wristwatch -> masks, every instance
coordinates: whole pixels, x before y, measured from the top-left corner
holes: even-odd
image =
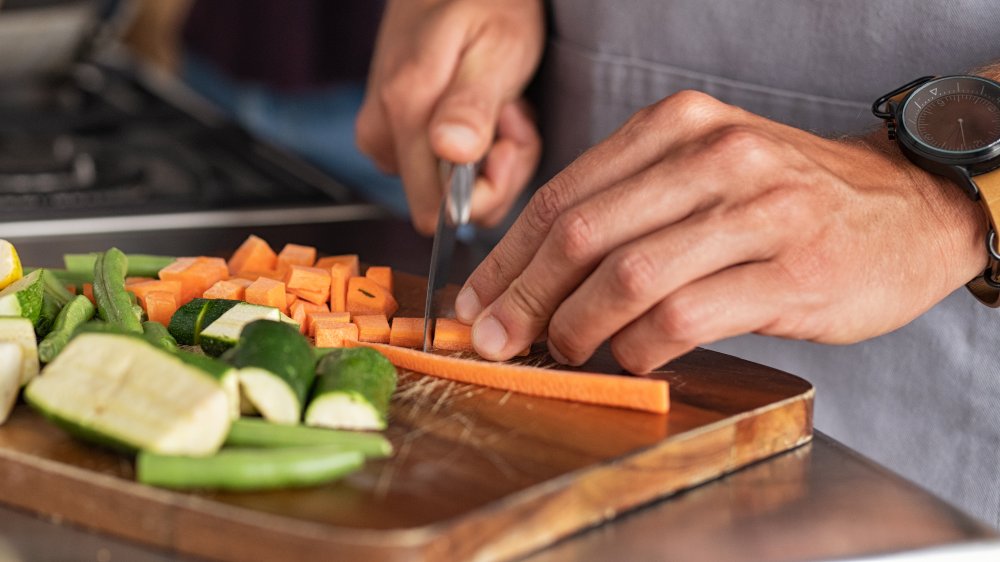
[[[927,171],[948,178],[961,187],[972,200],[980,202],[989,220],[990,229],[986,241],[989,262],[985,271],[967,284],[967,288],[982,302],[993,307],[1000,307],[1000,251],[998,247],[997,230],[1000,225],[1000,83],[977,76],[960,75],[939,77],[927,76],[908,83],[878,98],[871,107],[874,115],[884,120],[889,138],[897,141],[901,150],[910,161]]]

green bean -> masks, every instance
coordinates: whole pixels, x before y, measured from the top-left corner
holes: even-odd
[[[126,272],[127,276],[157,277],[159,271],[174,261],[176,257],[142,254],[127,254],[128,266]],[[96,260],[102,254],[98,253],[72,254],[64,254],[63,259],[67,271],[75,273],[93,273]]]
[[[128,265],[127,256],[116,248],[112,248],[98,256],[94,266],[94,279],[93,290],[99,316],[104,320],[128,332],[142,333],[141,316],[137,316],[135,312],[133,297],[126,291],[124,281]]]
[[[168,456],[142,451],[137,455],[136,474],[138,482],[155,486],[183,489],[259,490],[317,485],[332,481],[357,470],[362,466],[364,457],[359,451],[345,451],[335,446],[304,447],[263,449],[224,449],[212,456],[202,457]]]
[[[74,334],[77,328],[92,318],[94,314],[94,307],[88,298],[82,295],[78,295],[61,309],[56,318],[51,330],[39,344],[38,348],[39,358],[44,363],[51,362],[62,350]]]
[[[391,455],[392,447],[389,441],[379,434],[315,428],[298,425],[277,424],[258,419],[248,418],[234,420],[225,445],[239,447],[289,447],[319,445],[337,446],[344,450],[356,450],[368,457],[382,458]]]
[[[175,352],[179,349],[176,341],[168,331],[166,327],[157,322],[151,321],[144,321],[142,324],[144,338],[155,346],[166,351]]]

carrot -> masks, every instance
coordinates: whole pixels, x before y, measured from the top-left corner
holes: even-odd
[[[471,340],[471,326],[463,323],[455,319],[447,318],[437,318],[434,326],[433,347],[436,349],[455,351],[460,351],[475,352]]]
[[[348,285],[346,309],[354,315],[382,314],[390,319],[398,308],[398,304],[391,294],[373,280],[363,277],[353,277],[348,280]]]
[[[228,261],[228,268],[231,275],[236,275],[245,270],[266,271],[274,268],[277,260],[277,255],[266,241],[254,235],[250,235],[238,248]]]
[[[352,321],[358,326],[358,341],[389,344],[390,338],[390,326],[385,316],[381,314],[376,315],[363,315],[355,316]]]
[[[182,285],[181,294],[179,305],[185,304],[194,298],[199,297],[209,288],[218,281],[229,278],[229,269],[224,259],[213,257],[202,256],[194,258],[179,258],[159,272],[159,279],[167,281],[180,281]]]
[[[360,276],[359,256],[356,254],[346,254],[340,255],[324,257],[317,260],[313,267],[329,269],[336,264],[344,264],[348,269],[350,277]]]
[[[231,277],[228,282],[238,285],[244,288],[248,287],[252,282],[253,280],[240,277]]]
[[[125,286],[127,287],[134,284],[149,281],[153,281],[154,279],[150,277],[145,277],[131,276],[125,278]]]
[[[285,245],[277,257],[278,263],[288,266],[297,265],[312,267],[316,260],[317,251],[315,247],[301,245],[289,243]]]
[[[82,283],[82,294],[88,298],[92,303],[96,305],[96,303],[93,292],[93,283]]]
[[[285,280],[287,291],[315,304],[326,303],[330,298],[331,276],[329,271],[325,269],[296,265],[291,265]]]
[[[75,285],[65,285],[65,287],[71,294],[76,295],[77,293],[77,286]]]
[[[286,292],[285,296],[286,300],[286,305],[290,311],[292,305],[299,300],[298,296],[290,292]]]
[[[392,320],[389,343],[394,346],[418,348],[423,348],[424,322],[423,318],[417,318],[397,317]]]
[[[351,323],[351,315],[347,312],[314,311],[306,313],[306,333],[311,336],[315,337],[315,325],[317,321],[344,323]]]
[[[367,270],[365,276],[368,278],[373,280],[387,290],[390,294],[394,294],[393,287],[393,275],[391,267],[383,266],[370,266]]]
[[[245,292],[246,286],[229,280],[220,280],[214,284],[208,289],[206,289],[202,296],[211,299],[220,299],[243,300],[245,297]]]
[[[283,272],[277,269],[255,270],[244,269],[237,273],[235,278],[247,280],[252,282],[260,278],[266,278],[278,281],[282,281],[284,277]]]
[[[261,277],[248,286],[245,291],[246,302],[256,304],[277,308],[286,314],[288,310],[285,295],[286,292],[284,283],[267,278]]]
[[[164,291],[152,291],[146,295],[146,306],[147,316],[150,321],[157,322],[165,326],[169,325],[171,318],[178,308],[177,299],[175,293]]]
[[[644,411],[663,414],[669,410],[669,386],[666,381],[648,378],[555,370],[511,364],[489,362],[437,355],[406,348],[374,343],[346,341],[346,346],[352,347],[363,346],[371,347],[384,355],[397,367],[451,380],[535,396]]]
[[[340,263],[335,263],[330,268],[331,277],[330,296],[330,307],[331,311],[346,311],[348,283],[350,278],[357,275],[352,273],[350,264]]]
[[[349,344],[349,342],[356,342],[358,337],[358,326],[352,323],[347,323],[327,321],[318,321],[315,327],[315,347],[321,348],[332,347],[343,347]]]
[[[173,294],[176,301],[180,301],[182,297],[182,283],[179,281],[150,280],[148,281],[135,283],[131,285],[126,285],[126,290],[134,294],[138,300],[143,309],[147,309],[147,302],[148,295],[152,292],[167,292]]]

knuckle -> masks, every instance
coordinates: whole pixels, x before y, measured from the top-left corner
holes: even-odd
[[[564,182],[560,176],[556,176],[534,194],[529,203],[524,216],[527,226],[537,234],[541,235],[547,233],[552,225],[562,212],[563,208],[564,195],[562,194]]]
[[[612,338],[610,347],[612,355],[620,366],[625,370],[632,373],[646,373],[653,369],[657,366],[657,362],[651,355],[648,349],[643,346],[636,346],[620,337]]]
[[[704,324],[701,317],[701,310],[697,304],[677,297],[673,297],[663,300],[652,312],[652,320],[655,330],[667,337],[671,341],[695,344],[700,341],[701,329]]]
[[[634,249],[627,249],[612,259],[611,266],[612,283],[615,291],[626,301],[637,300],[649,295],[656,287],[658,269],[653,259],[646,252]]]
[[[599,233],[594,227],[591,220],[586,212],[578,208],[573,208],[566,212],[557,220],[553,229],[553,234],[562,253],[569,262],[574,265],[586,265],[594,259],[595,249],[598,245],[597,240]]]
[[[706,124],[716,119],[727,106],[709,95],[695,90],[682,90],[658,102],[652,106],[652,111],[658,120],[665,120],[671,122],[680,122],[689,127],[698,124]]]
[[[719,130],[709,142],[709,154],[714,157],[728,161],[742,168],[756,168],[771,163],[774,150],[773,142],[755,127],[742,125],[730,125]]]
[[[570,363],[578,363],[587,359],[592,351],[586,345],[579,336],[578,332],[564,322],[555,317],[548,327],[548,336],[550,343],[556,347]]]
[[[524,283],[522,278],[519,277],[512,282],[508,289],[507,293],[508,309],[512,309],[517,316],[524,318],[530,321],[544,321],[548,319],[549,315],[549,310],[540,296],[536,294],[535,289],[530,288]]]

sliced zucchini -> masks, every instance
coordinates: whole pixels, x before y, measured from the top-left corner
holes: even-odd
[[[238,372],[234,367],[218,359],[192,352],[181,350],[173,350],[177,357],[186,363],[198,368],[207,373],[220,382],[227,396],[229,403],[230,418],[234,420],[240,417],[240,393]]]
[[[0,342],[11,342],[21,346],[21,362],[19,370],[19,385],[23,386],[36,377],[39,371],[39,364],[37,342],[32,322],[26,318],[0,317]]]
[[[229,400],[219,381],[172,354],[154,347],[140,336],[108,333],[79,333],[25,390],[25,399],[41,413],[77,435],[102,443],[132,450],[146,450],[163,454],[200,456],[212,454],[218,450],[228,433],[231,421]]]
[[[180,345],[198,345],[200,341],[200,334],[203,329],[234,307],[242,302],[238,300],[195,298],[178,309],[171,318],[168,329],[170,333]]]
[[[0,292],[0,316],[11,316],[27,318],[34,326],[38,321],[42,306],[43,292],[43,282],[42,277],[43,269],[36,269],[8,286]]]
[[[305,425],[333,428],[368,430],[385,429],[390,399],[397,385],[397,371],[390,361],[377,351],[367,348],[350,348],[346,349],[336,349],[324,355],[317,365],[318,379],[305,415]]]
[[[257,320],[267,320],[279,322],[281,312],[276,308],[246,303],[237,301],[237,303],[213,321],[204,323],[197,342],[208,355],[217,356],[236,345],[245,326]],[[206,320],[208,320],[208,313],[206,313]]]
[[[14,342],[0,342],[0,426],[6,421],[15,404],[21,386],[20,381],[23,357],[22,347]]]
[[[309,390],[315,377],[315,365],[311,346],[306,338],[291,325],[277,321],[259,320],[247,324],[242,330],[238,345],[226,355],[226,360],[239,369],[240,386],[247,399],[261,415],[272,422],[294,424],[300,421]]]

